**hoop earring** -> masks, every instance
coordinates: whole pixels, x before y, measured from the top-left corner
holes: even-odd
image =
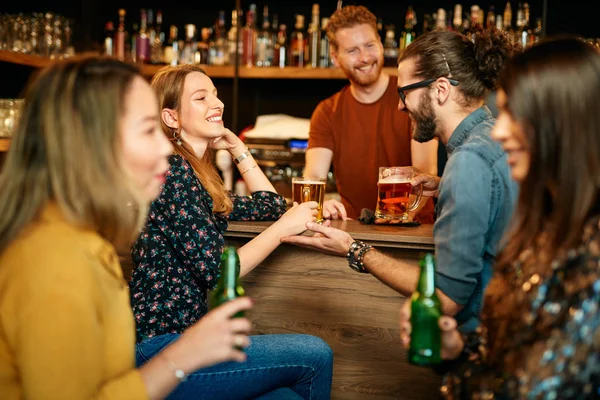
[[[176,144],[179,146],[181,146],[182,142],[181,141],[181,137],[176,130],[173,130],[172,135],[174,140],[176,140]]]

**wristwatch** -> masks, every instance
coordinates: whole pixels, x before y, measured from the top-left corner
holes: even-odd
[[[373,247],[361,241],[354,241],[350,246],[349,250],[346,257],[348,261],[350,268],[357,272],[366,273],[370,272],[364,267],[364,256],[368,251],[373,250]],[[355,255],[358,250],[358,253],[355,257]]]

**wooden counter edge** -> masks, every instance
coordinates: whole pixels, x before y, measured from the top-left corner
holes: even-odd
[[[355,240],[362,240],[374,246],[423,250],[434,250],[433,233],[433,225],[428,224],[415,227],[404,227],[377,225],[365,225],[356,220],[344,221],[335,220],[331,222],[333,227],[344,230],[350,234]],[[233,238],[254,238],[274,222],[230,221],[225,236]],[[302,235],[311,235],[313,232],[307,231]]]

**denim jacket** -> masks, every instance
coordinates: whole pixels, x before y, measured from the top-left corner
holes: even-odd
[[[492,266],[500,246],[500,240],[510,220],[518,190],[517,184],[511,178],[506,154],[500,145],[492,140],[490,134],[495,121],[488,108],[484,106],[474,111],[459,124],[446,145],[448,160],[440,184],[434,235],[436,259],[436,285],[446,296],[464,307],[456,316],[462,331],[472,331],[477,326],[482,304],[483,292],[492,274]]]

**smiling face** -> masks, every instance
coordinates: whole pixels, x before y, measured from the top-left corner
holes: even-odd
[[[180,108],[178,122],[182,137],[190,136],[196,139],[214,139],[222,136],[225,132],[222,120],[224,105],[217,96],[217,91],[210,78],[201,72],[191,72],[185,78],[183,90],[181,97]]]
[[[509,109],[507,96],[503,90],[498,90],[496,98],[496,102],[499,112],[496,122],[492,131],[492,138],[501,144],[508,156],[508,161],[513,179],[519,182],[523,182],[529,171],[531,159],[530,151],[523,126],[514,119]]]
[[[124,98],[124,113],[120,123],[123,166],[149,202],[159,195],[161,186],[165,181],[165,175],[169,168],[168,157],[172,151],[172,146],[163,133],[159,120],[159,110],[156,97],[148,82],[137,76],[132,82]]]
[[[412,121],[412,138],[419,142],[426,142],[435,138],[438,130],[437,116],[433,107],[433,102],[429,91],[429,87],[421,87],[405,91],[405,101],[399,100],[398,109],[407,112]],[[414,57],[401,62],[398,67],[398,87],[407,86],[422,81],[422,78],[414,77],[415,63]]]
[[[370,25],[364,24],[360,24],[349,28],[339,29],[335,34],[335,40],[338,46],[333,53],[333,57],[336,63],[343,71],[350,81],[359,86],[369,86],[376,83],[381,73],[383,66],[383,46],[377,33]]]

